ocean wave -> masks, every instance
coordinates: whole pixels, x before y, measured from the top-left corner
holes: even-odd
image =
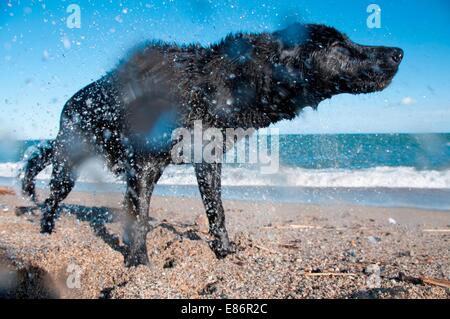
[[[283,186],[306,187],[367,187],[405,188],[450,189],[450,170],[420,170],[410,167],[378,167],[354,170],[346,169],[309,169],[290,167],[280,167],[278,173],[271,175],[262,174],[256,169],[239,167],[224,167],[223,172],[222,185],[229,186]],[[78,181],[90,183],[123,183],[122,179],[113,175],[99,161],[91,161],[84,165],[79,174]],[[195,185],[196,181],[193,167],[189,165],[183,166],[168,166],[159,183],[169,185]],[[22,163],[0,163],[0,177],[16,177],[22,167]],[[51,165],[38,175],[37,179],[48,180],[51,174]]]

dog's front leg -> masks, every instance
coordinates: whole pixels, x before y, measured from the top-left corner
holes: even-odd
[[[210,246],[218,258],[223,258],[234,251],[234,247],[230,241],[225,225],[225,216],[221,198],[221,164],[219,163],[214,164],[202,163],[200,164],[195,164],[195,170],[199,188],[209,222],[209,232],[214,238],[214,240],[210,242]]]
[[[143,170],[136,174],[133,174],[134,170],[128,173],[127,182],[127,188],[125,198],[125,205],[128,212],[128,216],[125,227],[124,234],[124,242],[128,245],[128,250],[125,257],[125,262],[126,266],[130,266],[145,265],[149,263],[146,244],[146,238],[147,234],[150,229],[148,211],[149,213],[150,201],[154,187],[161,176],[165,167],[167,166],[167,161],[155,161]]]

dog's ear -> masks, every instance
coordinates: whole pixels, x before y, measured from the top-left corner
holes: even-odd
[[[317,24],[304,24],[296,23],[273,33],[273,37],[281,44],[282,50],[289,50],[298,47],[311,48],[313,49],[322,48],[336,42],[345,42],[347,38],[346,36],[334,28],[325,25]]]
[[[273,33],[273,37],[281,44],[282,50],[289,50],[304,44],[308,40],[309,36],[309,31],[305,25],[299,23],[295,23],[290,25],[282,30],[277,31]]]

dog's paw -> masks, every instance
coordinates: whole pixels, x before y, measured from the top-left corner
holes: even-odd
[[[136,267],[142,265],[146,266],[147,265],[150,263],[148,258],[147,253],[127,253],[124,258],[125,258],[125,266],[128,267]]]
[[[55,223],[53,218],[47,218],[43,217],[41,220],[41,227],[40,232],[43,234],[50,234],[53,232],[55,225]]]
[[[222,259],[226,257],[231,254],[234,254],[236,251],[236,247],[235,243],[231,242],[226,243],[226,244],[216,239],[209,242],[209,245],[212,250],[215,254],[218,259]]]

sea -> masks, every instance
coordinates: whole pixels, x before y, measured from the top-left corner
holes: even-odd
[[[430,134],[345,134],[279,135],[279,169],[273,174],[261,174],[259,166],[246,164],[224,164],[222,182],[224,199],[329,205],[344,204],[387,207],[403,207],[450,211],[450,133],[434,133]],[[0,140],[0,184],[18,188],[18,175],[23,164],[22,159],[29,148],[46,141],[30,140],[24,141]],[[199,197],[192,165],[171,165],[166,169],[155,190],[155,194],[162,196]],[[124,183],[122,179],[112,175],[97,159],[85,164],[79,173],[75,190],[93,192],[124,192]],[[46,189],[51,171],[51,166],[38,175],[37,186]]]

